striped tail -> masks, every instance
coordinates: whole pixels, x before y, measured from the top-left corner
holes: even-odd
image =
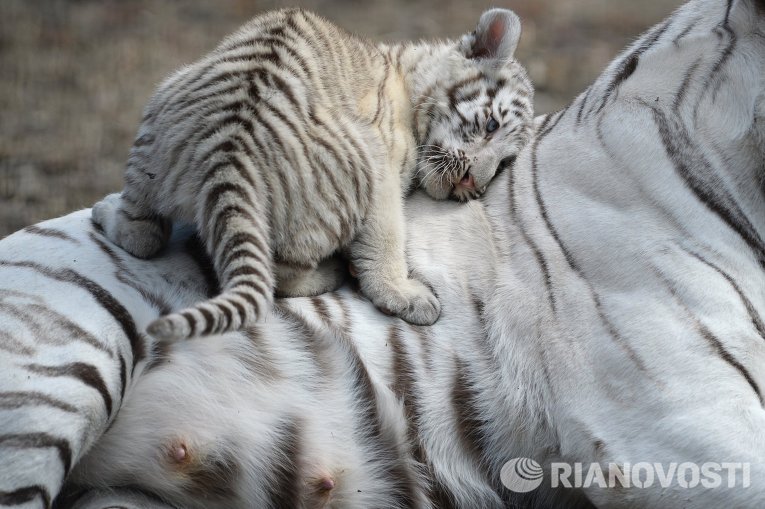
[[[223,147],[210,158],[201,188],[200,200],[197,206],[197,223],[221,284],[221,294],[197,305],[157,319],[149,325],[147,332],[161,341],[171,341],[237,330],[255,322],[267,313],[273,301],[274,281],[271,252],[269,242],[269,217],[267,211],[267,193],[254,184],[256,173],[251,159],[240,152],[230,151],[234,145],[231,141],[225,141],[218,146]]]

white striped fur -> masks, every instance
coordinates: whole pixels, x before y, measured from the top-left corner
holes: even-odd
[[[409,264],[431,282],[444,307],[436,325],[422,328],[380,314],[350,287],[321,297],[280,300],[262,325],[205,341],[173,343],[167,351],[153,351],[151,337],[131,344],[126,333],[142,328],[168,308],[177,309],[210,295],[212,270],[198,257],[201,247],[178,234],[163,257],[144,262],[112,249],[82,211],[14,234],[0,243],[0,298],[28,314],[22,317],[6,306],[0,316],[0,506],[36,508],[56,496],[62,481],[63,451],[70,450],[74,468],[61,507],[104,508],[459,507],[756,508],[765,500],[765,414],[761,397],[765,381],[765,248],[765,202],[762,184],[765,156],[765,5],[762,0],[694,0],[635,42],[567,110],[540,118],[535,139],[479,200],[462,206],[417,195],[407,202]],[[515,457],[530,457],[545,465],[553,461],[614,463],[659,462],[751,462],[751,485],[747,488],[622,488],[552,491],[546,483],[528,496],[512,495],[498,482],[501,465]],[[111,419],[93,378],[46,375],[29,364],[56,367],[78,361],[99,372],[112,402]],[[129,369],[140,351],[149,353],[126,373],[125,403],[121,401],[120,358]],[[95,343],[48,311],[30,305],[36,300],[97,338]],[[124,308],[135,327],[124,328],[125,318],[108,294]],[[115,352],[113,360],[98,344]]]
[[[438,319],[441,305],[424,283],[409,274],[404,253],[405,232],[401,197],[418,184],[436,198],[470,199],[482,193],[499,167],[508,163],[528,140],[532,122],[532,89],[524,70],[512,58],[520,33],[520,22],[513,12],[496,8],[483,14],[474,32],[457,41],[378,46],[343,31],[317,15],[296,9],[269,12],[253,19],[201,60],[176,72],[161,85],[147,107],[126,170],[123,194],[113,195],[93,208],[93,218],[104,227],[108,237],[137,257],[152,257],[167,241],[169,219],[196,224],[221,281],[221,295],[151,323],[148,331],[164,341],[236,330],[254,323],[271,305],[275,285],[282,296],[312,296],[341,286],[346,270],[335,256],[340,251],[349,258],[358,273],[363,292],[379,307],[417,325],[430,325]]]

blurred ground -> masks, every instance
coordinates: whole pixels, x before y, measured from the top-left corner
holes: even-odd
[[[182,1],[114,0],[0,0],[0,237],[30,223],[89,206],[106,193],[120,190],[123,165],[144,105],[158,82],[181,64],[193,61],[214,47],[221,38],[258,12],[284,5],[301,5],[323,14],[345,28],[377,40],[398,40],[426,37],[455,37],[472,29],[482,11],[494,5],[511,8],[521,16],[525,27],[517,57],[529,70],[537,90],[536,111],[541,114],[563,106],[592,81],[613,56],[644,29],[664,18],[681,2],[677,0],[435,0],[408,1],[296,0],[286,3],[273,0],[186,0]]]

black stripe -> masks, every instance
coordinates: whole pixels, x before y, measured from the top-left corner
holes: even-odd
[[[171,310],[170,304],[160,295],[153,291],[148,289],[136,282],[140,280],[127,266],[117,253],[94,232],[90,231],[89,236],[94,243],[109,257],[115,268],[114,274],[117,279],[124,284],[132,288],[148,303],[157,309],[160,314],[169,314]],[[163,244],[167,242],[163,238]]]
[[[215,164],[206,173],[203,178],[200,188],[204,188],[208,181],[216,175],[222,169],[232,169],[236,171],[238,177],[227,182],[244,180],[254,192],[257,188],[252,173],[248,170],[235,154],[230,154],[226,161]],[[231,179],[227,174],[224,178]],[[234,144],[230,140],[226,143]],[[250,161],[253,165],[255,161]]]
[[[271,80],[281,92],[288,100],[292,104],[299,110],[303,109],[302,108],[302,101],[299,100],[292,89],[287,83],[286,81],[279,76],[271,72],[270,76]]]
[[[52,397],[44,393],[33,391],[0,392],[0,408],[7,409],[14,409],[26,406],[47,406],[56,408],[69,413],[77,413],[77,408],[70,404]]]
[[[135,139],[132,146],[137,148],[152,144],[155,140],[155,136],[151,133],[146,133]]]
[[[480,398],[473,385],[465,363],[460,358],[455,358],[455,378],[451,394],[451,402],[455,417],[455,423],[458,441],[462,444],[462,449],[473,462],[484,477],[489,478],[488,471],[483,453],[484,447],[483,441],[485,422],[480,418],[481,412],[477,405]]]
[[[414,459],[421,463],[425,463],[425,453],[420,438],[420,420],[419,403],[417,395],[416,378],[417,373],[409,357],[400,331],[397,326],[391,326],[387,340],[392,349],[393,356],[392,363],[393,374],[392,389],[397,398],[402,402],[407,424],[407,434]]]
[[[612,338],[623,350],[640,371],[647,373],[645,364],[632,347],[622,336],[611,321],[606,315],[599,296],[562,241],[548,214],[547,208],[543,198],[539,183],[538,162],[537,158],[539,145],[550,130],[544,131],[544,124],[540,129],[540,134],[535,137],[532,147],[531,161],[532,167],[532,188],[545,226],[555,242],[571,270],[577,274],[587,287],[601,321]]]
[[[758,386],[749,372],[741,363],[736,360],[730,352],[726,350],[719,339],[705,326],[699,322],[699,330],[702,336],[707,340],[710,345],[719,356],[737,370],[744,378],[754,391],[761,405],[763,405],[763,400],[761,392]]]
[[[139,335],[132,317],[125,307],[109,292],[93,281],[70,269],[52,269],[34,262],[26,261],[17,262],[5,261],[0,261],[0,266],[24,267],[33,270],[49,278],[76,285],[85,290],[120,324],[123,331],[130,343],[133,356],[133,370],[139,361],[144,359],[146,354],[146,347],[143,340]]]
[[[336,166],[329,168],[318,158],[318,162],[324,171],[324,175],[328,178],[333,189],[329,196],[325,196],[325,200],[330,197],[337,198],[342,202],[341,207],[333,211],[336,216],[342,221],[341,228],[342,245],[350,240],[351,233],[351,208],[345,195],[346,191],[339,185],[334,173],[339,168],[345,166],[345,161],[326,140],[316,136],[311,136],[313,142],[318,145],[322,146],[336,161]]]
[[[693,324],[697,331],[706,341],[714,352],[718,355],[726,362],[739,372],[741,376],[745,379],[755,393],[761,405],[765,406],[760,389],[747,369],[724,347],[722,343],[700,319],[694,314],[680,298],[674,283],[670,280],[658,269],[654,269],[655,273],[665,284],[670,294],[678,305],[684,310],[688,318]]]
[[[231,236],[226,242],[225,246],[220,252],[223,257],[219,261],[221,267],[228,266],[239,251],[234,251],[235,248],[248,244],[252,245],[257,250],[253,253],[258,260],[265,265],[270,258],[270,251],[260,238],[255,235],[245,232],[238,232]]]
[[[588,87],[582,100],[580,103],[579,108],[577,113],[576,122],[578,126],[581,122],[582,114],[585,107],[592,91],[592,86]]]
[[[123,401],[126,388],[127,375],[126,370],[127,370],[126,363],[123,356],[119,354],[120,376],[120,401]]]
[[[213,225],[211,234],[212,246],[216,246],[221,245],[223,235],[227,232],[230,227],[227,223],[232,219],[238,216],[248,221],[253,225],[258,221],[263,219],[256,219],[250,210],[238,205],[227,205],[216,212],[212,221]]]
[[[311,302],[313,306],[315,311],[325,325],[330,328],[334,327],[332,317],[328,307],[321,297],[315,296],[311,298]]]
[[[678,174],[701,203],[717,216],[742,238],[754,253],[761,266],[765,269],[765,244],[759,234],[740,207],[734,197],[723,187],[719,184],[715,170],[703,154],[702,150],[693,142],[683,123],[674,117],[668,118],[665,113],[647,103],[642,103],[652,110],[667,156]]]
[[[729,23],[730,15],[734,1],[735,0],[727,0],[726,10],[723,22],[724,27],[725,26],[729,26]]]
[[[519,109],[523,110],[527,110],[531,107],[530,106],[527,102],[522,101],[516,98],[514,98],[511,102],[512,105]]]
[[[715,264],[706,259],[699,254],[680,246],[680,248],[701,262],[714,270],[724,278],[731,286],[738,295],[745,307],[752,323],[761,338],[765,339],[765,325],[756,310],[754,305],[748,297],[744,293],[742,289],[730,275]]]
[[[546,260],[536,243],[527,233],[520,219],[515,198],[514,171],[510,171],[508,180],[509,190],[509,199],[512,218],[516,219],[517,224],[525,243],[530,247],[542,272],[543,277],[550,306],[553,312],[556,313],[556,299],[550,271]],[[538,140],[536,135],[532,147],[532,173],[536,165],[536,149]],[[553,116],[548,114],[543,122],[539,127],[538,132],[543,132]]]
[[[234,82],[230,87],[223,88],[201,95],[180,101],[177,105],[166,112],[165,116],[170,117],[173,115],[180,120],[187,115],[186,110],[193,108],[196,110],[195,113],[199,114],[200,110],[209,108],[198,106],[202,103],[211,100],[211,109],[220,107],[220,101],[212,101],[212,100],[225,98],[231,93],[242,89],[244,83]]]
[[[4,447],[22,449],[30,449],[55,448],[62,463],[65,477],[69,472],[72,464],[72,453],[70,445],[66,439],[55,437],[46,433],[26,433],[22,434],[8,434],[0,435],[0,447]]]
[[[28,364],[23,367],[35,373],[51,377],[68,377],[75,378],[98,391],[102,397],[106,409],[107,415],[111,415],[112,409],[112,398],[100,373],[97,368],[92,365],[80,362],[76,362],[59,366],[47,366],[36,364]]]
[[[737,45],[738,40],[737,36],[730,26],[729,22],[729,18],[732,7],[733,0],[728,0],[725,16],[721,25],[722,30],[728,35],[728,42],[712,68],[709,75],[704,81],[703,89],[699,95],[694,111],[694,120],[698,117],[702,100],[713,85],[715,86],[715,94],[721,82],[718,75],[722,69],[731,57]]]
[[[207,193],[204,205],[205,214],[209,217],[213,213],[215,205],[220,201],[222,195],[226,193],[231,193],[235,194],[246,204],[251,205],[251,201],[247,190],[237,184],[228,181],[221,183],[215,184]]]
[[[680,86],[677,91],[673,103],[673,109],[676,114],[680,108],[691,83],[691,79],[703,60],[703,57],[700,57],[689,67],[684,76]]]
[[[239,297],[245,301],[249,305],[250,309],[253,309],[258,317],[262,317],[260,305],[258,301],[254,296],[247,292],[240,290],[232,290],[230,293]]]
[[[221,313],[225,320],[221,320],[221,322],[216,330],[218,332],[226,330],[227,328],[231,326],[232,322],[233,315],[231,309],[223,303],[216,303],[216,307],[218,308],[220,317]]]
[[[558,112],[556,119],[552,122],[543,130],[540,127],[540,136],[545,136],[554,129],[555,129],[563,117],[565,116],[569,109],[569,106],[567,106]]]
[[[372,124],[377,125],[383,110],[384,98],[385,86],[389,77],[389,71],[390,71],[388,62],[386,60],[384,70],[384,74],[378,86],[377,95],[376,109],[375,114],[371,121]]]
[[[225,449],[213,450],[188,465],[184,472],[188,480],[188,492],[197,499],[210,499],[230,502],[226,505],[219,504],[223,507],[231,507],[235,504],[229,503],[237,497],[237,488],[242,479],[239,464],[231,451]]]
[[[462,88],[468,85],[479,81],[484,78],[483,74],[479,72],[478,74],[463,79],[455,83],[449,88],[446,90],[446,94],[449,100],[449,107],[450,111],[454,111],[458,102],[457,97],[457,92]]]
[[[419,326],[412,324],[408,324],[410,331],[418,338],[422,351],[423,363],[429,371],[433,371],[433,361],[434,357],[433,352],[433,338],[429,329],[429,327],[423,326]]]
[[[296,420],[292,419],[283,422],[276,426],[274,433],[276,437],[271,464],[273,469],[264,476],[268,481],[266,485],[267,507],[274,509],[296,508],[300,506],[301,496],[301,490],[297,488],[302,485],[300,465],[303,446],[300,426]]]
[[[177,94],[168,101],[168,106],[175,104],[175,97],[192,97],[196,94],[203,91],[208,91],[212,88],[225,82],[231,82],[240,83],[242,77],[247,74],[247,70],[227,71],[220,71],[218,67],[220,62],[214,62],[205,67],[197,78],[189,80],[185,86],[198,85],[192,90]],[[205,81],[199,82],[206,75]],[[164,106],[160,113],[164,113]]]
[[[193,337],[195,335],[197,328],[197,321],[193,313],[187,311],[181,313],[181,316],[186,319],[188,325],[190,330],[189,337]]]
[[[198,235],[194,234],[185,243],[184,250],[196,264],[205,282],[205,294],[208,298],[212,298],[220,293],[220,287],[213,264]]]
[[[28,328],[36,342],[40,342],[57,345],[64,345],[70,340],[81,340],[99,349],[113,357],[113,352],[97,342],[93,337],[85,338],[77,337],[76,331],[64,329],[72,336],[64,334],[52,327],[51,320],[56,321],[56,314],[46,307],[36,304],[20,304],[16,305],[0,301],[0,312],[12,316]],[[4,331],[0,331],[0,337],[7,343],[11,343],[15,347],[20,347],[28,355],[30,350],[24,347],[23,343]],[[60,328],[62,323],[56,323]],[[93,343],[88,342],[89,338]]]
[[[357,207],[361,207],[363,197],[359,180],[360,174],[365,177],[365,187],[369,189],[369,182],[366,181],[368,174],[364,173],[370,171],[371,166],[364,166],[369,164],[364,153],[359,152],[360,148],[355,143],[350,133],[340,133],[333,129],[337,126],[330,127],[315,115],[315,111],[309,111],[309,117],[317,126],[322,128],[327,134],[329,138],[343,145],[343,150],[346,158],[341,158],[332,150],[342,169],[347,167],[347,174],[350,178],[354,187]],[[364,160],[361,165],[356,165],[352,159],[353,155]],[[345,194],[340,195],[344,198]]]
[[[243,265],[231,271],[226,275],[229,282],[237,277],[248,276],[255,276],[259,281],[264,282],[268,279],[262,272],[252,265]]]
[[[298,170],[304,166],[298,162],[295,151],[287,147],[271,121],[263,117],[258,110],[253,113],[255,121],[259,124],[259,131],[264,131],[270,135],[269,142],[269,149],[265,150],[261,148],[261,152],[268,158],[272,159],[272,152],[278,150],[281,154],[281,158],[275,153],[273,157],[278,158],[274,166],[281,167],[286,163],[293,168],[292,174],[300,183],[296,186],[290,186],[285,178],[284,171],[267,172],[266,176],[275,173],[281,182],[281,186],[276,186],[288,196],[292,190],[298,193],[309,187],[304,178],[303,172]],[[299,197],[289,196],[296,202],[306,203],[305,197],[301,194]],[[255,143],[258,139],[252,134],[251,138]]]
[[[685,27],[673,40],[673,44],[677,46],[679,45],[679,41],[691,32],[695,27],[698,23],[702,17],[698,17]]]
[[[203,316],[205,324],[204,325],[204,329],[201,331],[201,335],[208,335],[212,330],[214,325],[215,319],[213,313],[209,310],[204,307],[199,306],[197,309],[199,313]]]
[[[0,349],[12,353],[29,356],[35,354],[35,349],[25,345],[19,340],[5,330],[0,329]]]
[[[222,240],[222,236],[227,232],[229,227],[227,223],[233,218],[238,216],[254,224],[257,220],[250,210],[238,205],[226,205],[215,213],[214,217],[211,217],[213,226],[212,226],[210,235],[213,246],[221,245]]]
[[[264,297],[267,292],[267,285],[262,281],[243,280],[231,284],[231,289],[249,288],[253,290],[257,293]]]
[[[11,492],[0,491],[0,505],[5,506],[14,506],[23,505],[34,500],[39,496],[43,504],[43,507],[47,509],[51,507],[51,497],[46,487],[39,485],[34,485],[16,489],[15,491]]]
[[[244,258],[252,259],[252,263],[259,263],[264,264],[264,258],[260,252],[256,250],[249,244],[242,244],[244,245],[239,245],[240,247],[228,252],[226,252],[224,261],[220,263],[223,266],[228,266],[233,264],[235,260],[240,260]]]
[[[236,42],[228,46],[224,46],[222,49],[225,55],[241,49],[259,44],[266,45],[276,41],[283,43],[288,42],[282,37],[285,35],[284,28],[280,26],[277,26],[266,31],[263,33],[268,34],[264,37],[259,33],[255,36],[245,40]]]
[[[240,319],[241,324],[245,323],[246,317],[246,311],[243,305],[235,299],[232,298],[227,301],[235,308]]]
[[[654,45],[666,31],[673,20],[673,15],[647,35],[645,39],[628,55],[621,61],[615,71],[611,80],[607,86],[602,98],[601,103],[596,113],[601,112],[615,90],[634,73],[638,65],[640,57]]]
[[[376,453],[374,457],[380,464],[381,473],[392,483],[396,502],[393,506],[400,507],[413,507],[416,502],[416,483],[409,470],[406,459],[400,455],[396,445],[398,441],[390,427],[383,425],[382,418],[378,408],[377,395],[371,378],[364,362],[350,338],[344,338],[348,354],[351,382],[355,389],[356,401],[356,413],[361,422],[355,431],[361,435],[359,442],[363,444],[372,444]]]
[[[318,372],[317,381],[325,381],[335,377],[333,367],[337,360],[335,355],[329,352],[320,329],[309,323],[302,314],[291,309],[285,301],[277,300],[274,306],[274,310],[277,311],[279,318],[289,326],[299,341],[304,344],[308,353],[309,353]]]
[[[337,292],[332,292],[328,294],[335,302],[336,306],[340,309],[341,314],[340,319],[336,322],[336,326],[342,331],[346,334],[351,334],[351,329],[350,312],[348,307],[342,296]]]
[[[24,227],[23,231],[27,233],[59,239],[68,241],[79,245],[79,241],[75,239],[68,234],[60,230],[51,228],[45,228],[35,225]]]

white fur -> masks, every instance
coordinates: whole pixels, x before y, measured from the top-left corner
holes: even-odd
[[[565,111],[540,120],[538,138],[480,201],[461,206],[416,196],[408,203],[408,263],[432,284],[443,304],[442,318],[431,328],[415,328],[382,316],[350,290],[318,298],[284,301],[252,340],[237,334],[174,346],[167,360],[136,380],[114,425],[79,464],[74,480],[97,487],[126,485],[159,495],[182,507],[258,507],[267,500],[278,419],[289,415],[301,421],[301,475],[296,487],[305,506],[317,506],[307,479],[332,474],[336,481],[330,507],[396,506],[389,480],[371,460],[383,458],[383,441],[364,439],[355,368],[361,358],[373,388],[379,422],[403,458],[411,458],[406,435],[406,409],[394,394],[402,381],[395,331],[411,372],[418,410],[419,440],[429,465],[420,475],[412,471],[415,505],[427,507],[425,481],[446,485],[458,507],[497,507],[514,502],[526,507],[575,507],[581,494],[539,488],[533,497],[510,499],[497,480],[500,468],[508,459],[523,456],[549,462],[751,462],[751,486],[745,489],[701,488],[587,489],[584,494],[597,506],[670,508],[759,507],[765,496],[765,411],[752,386],[765,387],[765,346],[752,318],[765,315],[765,270],[748,244],[684,182],[664,145],[681,139],[661,140],[657,118],[688,131],[687,145],[697,147],[691,175],[711,179],[715,199],[728,192],[759,236],[765,236],[765,206],[760,187],[764,159],[762,130],[765,8],[754,1],[733,1],[728,25],[738,42],[718,77],[708,78],[729,38],[720,32],[728,5],[724,1],[697,0],[678,11],[657,42],[641,54],[633,73],[611,88],[623,60],[646,39],[639,39],[593,86]],[[113,266],[87,238],[87,211],[46,223],[80,240],[80,246],[21,232],[0,242],[0,259],[30,259],[87,270],[126,304],[139,327],[157,314],[132,288],[112,277]],[[241,468],[225,500],[194,496],[188,475],[167,460],[166,445],[181,438],[193,454],[230,452]],[[56,304],[66,302],[79,323],[101,336],[115,327],[99,307],[66,285],[40,280],[20,269],[1,267],[3,287],[31,293]],[[177,244],[166,257],[148,263],[123,257],[131,272],[178,306],[201,297],[200,285],[184,289],[180,283],[202,281]],[[33,451],[0,449],[0,481],[48,483],[55,493],[58,463]],[[468,373],[476,399],[471,408],[484,423],[479,459],[467,446],[454,401],[458,366]],[[10,415],[44,426],[57,418],[51,410],[26,408]],[[698,60],[686,97],[675,114],[672,105],[686,71]],[[0,371],[4,391],[24,386],[16,368]],[[750,375],[751,383],[710,345],[710,335]],[[38,383],[63,398],[76,396],[75,387]],[[86,358],[74,343],[64,350],[40,346],[40,356],[49,350]],[[96,505],[89,498],[87,509],[116,504],[113,496]],[[314,333],[306,341],[297,313]],[[101,431],[82,427],[93,440]],[[115,345],[125,348],[125,339],[115,334]],[[2,434],[11,424],[0,417]],[[100,406],[83,400],[83,410]],[[5,328],[14,323],[1,315]]]

